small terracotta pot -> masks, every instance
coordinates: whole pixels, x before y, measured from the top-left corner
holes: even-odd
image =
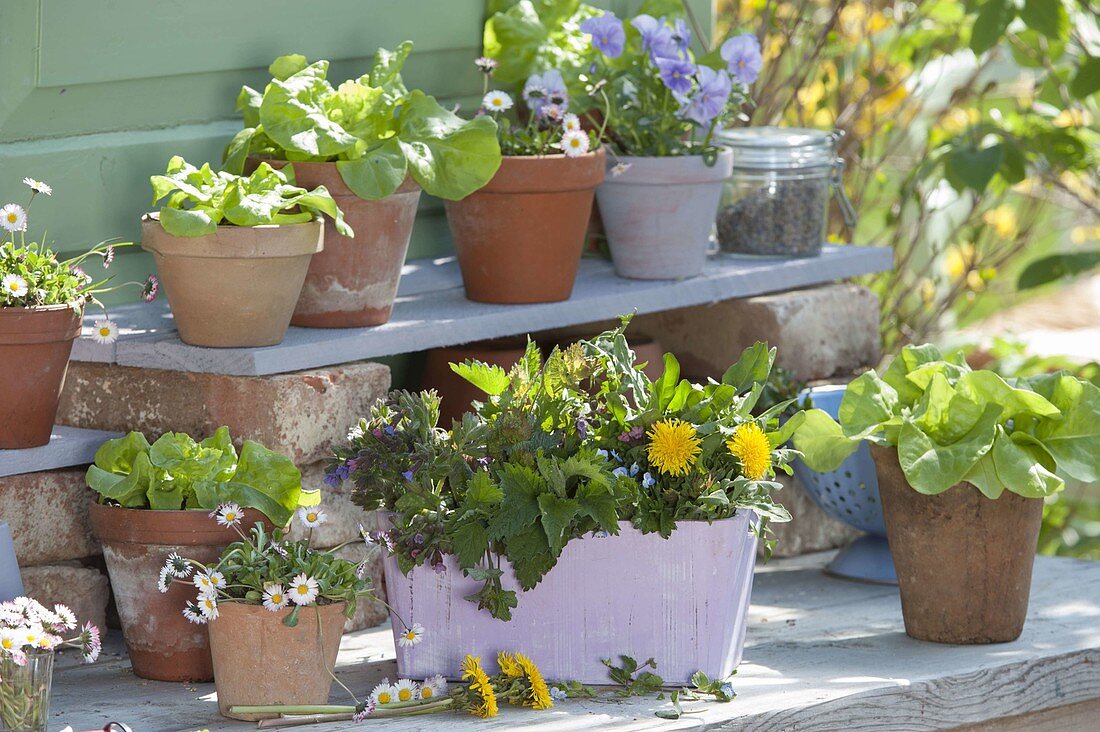
[[[470,409],[472,401],[485,401],[487,397],[485,393],[452,371],[449,364],[472,360],[481,361],[508,370],[523,357],[526,349],[526,340],[519,338],[504,338],[428,350],[421,382],[423,389],[434,389],[441,395],[440,426],[449,428],[453,420],[461,419],[462,415]]]
[[[324,328],[362,327],[379,325],[388,321],[396,294],[411,235],[421,191],[411,177],[406,179],[391,196],[375,201],[359,198],[345,185],[334,162],[293,162],[296,185],[311,190],[323,184],[343,212],[345,220],[355,233],[354,238],[344,237],[331,225],[326,227],[323,251],[312,259],[291,323],[297,326]],[[252,170],[262,161],[250,157],[245,169]],[[288,161],[266,160],[273,167],[282,168]]]
[[[563,155],[533,156],[506,156],[493,179],[484,187],[461,200],[445,202],[447,215],[468,299],[481,302],[513,304],[562,301],[570,297],[584,246],[595,190],[605,175],[605,153],[601,148],[576,158]]]
[[[158,573],[172,552],[205,564],[215,562],[227,545],[240,539],[233,529],[219,526],[204,510],[140,510],[103,505],[93,502],[90,511],[93,533],[101,543],[134,674],[142,678],[166,681],[210,681],[214,675],[205,626],[190,623],[181,613],[187,602],[195,600],[196,590],[174,582],[164,594],[157,589]],[[258,522],[271,523],[258,511],[247,509],[241,527],[246,530]]]
[[[282,622],[292,609],[274,613],[261,606],[222,601],[219,605],[219,616],[208,624],[219,711],[223,716],[250,721],[278,717],[278,714],[235,714],[228,711],[234,706],[299,705],[320,705],[328,702],[336,660],[345,622],[345,603],[304,607],[299,610],[299,621],[295,627],[288,627]]]
[[[616,272],[622,277],[638,279],[673,279],[697,276],[703,271],[710,245],[710,239],[724,183],[732,173],[732,152],[724,147],[713,166],[708,166],[701,155],[662,157],[620,157],[618,161],[628,166],[624,173],[607,178],[597,191],[600,212]]]
[[[143,218],[142,248],[153,253],[181,340],[191,345],[209,347],[257,347],[275,345],[283,340],[302,287],[311,258],[323,248],[324,221],[319,220],[300,224],[247,227],[224,225],[211,235],[191,238],[170,235],[162,228],[154,213]]]
[[[953,644],[977,644],[1011,642],[1020,636],[1026,618],[1036,546],[1042,518],[1043,499],[1026,498],[1007,491],[995,500],[988,498],[970,483],[959,483],[943,493],[932,496],[921,494],[908,485],[898,460],[897,449],[872,446],[888,540],[896,567],[906,633],[916,639]]]
[[[0,382],[0,449],[16,449],[49,444],[74,338],[80,336],[83,307],[75,311],[67,305],[28,308],[0,307],[0,363],[4,364],[4,372]]]

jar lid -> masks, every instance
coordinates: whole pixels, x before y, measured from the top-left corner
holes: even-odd
[[[723,130],[715,135],[721,143],[734,150],[734,168],[760,170],[813,168],[833,165],[835,158],[835,144],[836,134],[813,129],[763,126]]]

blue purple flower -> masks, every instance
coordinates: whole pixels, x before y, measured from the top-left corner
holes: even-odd
[[[642,14],[632,20],[631,25],[641,33],[643,49],[649,52],[651,59],[655,62],[660,58],[675,58],[679,56],[679,47],[673,39],[673,31],[665,22],[664,18],[659,20],[648,14]]]
[[[336,487],[349,477],[349,469],[347,463],[342,463],[332,470],[326,473],[324,477],[324,482],[331,487]]]
[[[692,41],[692,33],[686,21],[682,17],[675,20],[675,26],[672,35],[672,39],[675,44],[677,49],[686,56]]]
[[[667,88],[677,95],[687,95],[692,89],[695,67],[691,62],[680,58],[674,58],[660,57],[655,60],[662,81]]]
[[[551,699],[556,702],[560,702],[565,701],[568,697],[567,691],[555,686],[551,686],[549,690]]]
[[[576,431],[581,440],[587,439],[588,435],[588,422],[583,418],[578,418],[576,421]]]
[[[752,34],[746,33],[731,38],[721,45],[720,55],[727,64],[728,71],[740,82],[746,85],[750,85],[756,81],[762,68],[763,60],[758,39]]]
[[[656,481],[648,470],[643,474],[642,481],[642,488],[650,488],[656,485]]]
[[[705,66],[700,66],[697,71],[699,86],[681,110],[683,116],[701,125],[709,125],[725,108],[732,90],[732,81],[730,75],[723,70],[715,70]]]
[[[410,482],[414,480],[414,472],[411,468],[402,473],[402,475],[406,481],[410,481]]]
[[[568,94],[564,80],[560,71],[555,69],[551,69],[539,74],[532,74],[525,83],[523,91],[523,97],[529,109],[538,117],[543,117],[548,107],[554,106],[562,115],[567,110],[569,101]]]
[[[621,20],[616,17],[614,13],[608,12],[601,16],[590,18],[582,22],[580,26],[581,31],[591,35],[593,47],[600,51],[609,58],[616,58],[622,54],[626,40],[625,33]]]

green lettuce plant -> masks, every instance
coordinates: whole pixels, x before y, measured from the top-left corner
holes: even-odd
[[[406,40],[394,51],[378,49],[371,72],[333,87],[327,79],[328,61],[309,63],[303,55],[288,55],[277,58],[268,69],[273,77],[262,93],[245,85],[238,98],[237,109],[243,113],[245,128],[235,136],[226,149],[225,169],[240,173],[249,155],[296,161],[334,162],[343,181],[360,198],[374,200],[391,195],[409,174],[430,195],[452,200],[463,198],[488,183],[499,167],[501,158],[494,121],[484,116],[467,121],[441,106],[434,98],[419,90],[407,90],[399,74],[413,46]]]
[[[162,510],[198,509],[213,510],[222,504],[232,502],[244,508],[256,508],[279,526],[285,526],[298,506],[317,504],[318,494],[302,490],[300,473],[290,458],[270,450],[257,442],[245,440],[238,455],[226,426],[222,426],[210,437],[197,442],[186,434],[167,432],[150,445],[143,433],[134,431],[123,437],[106,441],[96,452],[95,461],[86,474],[86,483],[101,496],[101,502],[110,501],[126,508]]]
[[[219,224],[226,223],[245,227],[306,223],[325,213],[334,220],[337,230],[345,236],[354,237],[354,232],[344,221],[343,214],[325,187],[319,186],[311,192],[296,186],[292,164],[277,170],[264,161],[247,177],[225,172],[214,172],[208,163],[198,169],[177,155],[169,161],[165,174],[151,176],[150,181],[154,192],[153,205],[167,198],[159,213],[159,222],[167,233],[182,237],[198,237],[216,233]]]
[[[1063,371],[1008,380],[989,370],[972,370],[960,354],[945,358],[933,345],[907,346],[881,375],[872,370],[850,382],[839,410],[839,424],[821,410],[809,410],[793,441],[811,469],[825,472],[834,470],[863,441],[897,449],[899,461],[909,484],[921,494],[936,495],[965,480],[995,500],[1006,490],[1027,497],[1044,497],[1064,489],[1066,476],[1086,482],[1100,481],[1100,388]]]

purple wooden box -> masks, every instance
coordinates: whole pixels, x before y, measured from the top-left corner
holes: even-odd
[[[465,654],[478,655],[492,673],[499,650],[521,652],[531,657],[549,680],[575,680],[588,684],[609,684],[607,670],[600,659],[630,655],[641,661],[653,656],[658,664],[657,673],[670,683],[686,682],[698,670],[720,679],[732,673],[740,662],[744,643],[757,541],[749,532],[750,512],[742,511],[734,517],[713,523],[682,521],[667,541],[656,534],[642,534],[624,521],[619,536],[591,536],[568,543],[556,565],[535,589],[521,593],[510,623],[498,620],[463,598],[478,591],[481,584],[463,576],[452,556],[445,557],[447,571],[439,574],[426,566],[415,568],[406,578],[393,557],[384,559],[387,602],[392,606],[395,641],[403,627],[399,619],[425,626],[423,641],[411,648],[396,647],[399,676],[420,679],[436,674],[456,679]],[[518,589],[510,568],[505,567],[504,589]]]

